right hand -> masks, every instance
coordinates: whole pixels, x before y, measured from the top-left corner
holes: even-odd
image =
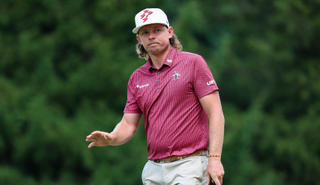
[[[88,145],[88,148],[90,148],[94,146],[107,146],[111,144],[113,142],[114,138],[110,133],[98,131],[95,131],[86,137],[86,141],[88,142],[92,142]]]

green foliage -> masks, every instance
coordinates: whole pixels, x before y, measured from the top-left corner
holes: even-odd
[[[147,159],[146,139],[142,122],[138,131],[132,140],[122,146],[87,149],[86,136],[95,130],[111,131],[121,118],[126,99],[127,82],[131,73],[146,62],[135,55],[136,38],[131,32],[134,26],[134,15],[145,7],[159,7],[167,12],[170,22],[183,45],[185,51],[194,52],[204,56],[218,84],[226,119],[226,128],[223,155],[222,159],[226,173],[224,180],[225,184],[293,185],[300,184],[311,185],[319,182],[320,166],[320,140],[317,136],[320,131],[320,74],[320,63],[319,44],[320,22],[319,1],[285,0],[272,1],[260,0],[251,2],[234,0],[228,1],[190,0],[186,1],[152,0],[143,1],[131,0],[98,0],[94,1],[82,0],[33,0],[27,1],[5,0],[0,2],[0,185],[25,184],[29,185],[46,184],[51,185],[94,184],[141,184],[140,178],[142,169]]]

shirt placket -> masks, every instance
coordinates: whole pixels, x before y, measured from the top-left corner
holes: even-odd
[[[161,76],[161,72],[159,68],[159,71],[158,69],[156,73],[156,77],[157,83],[156,81],[157,86],[156,84],[157,90],[158,92],[161,88],[161,80],[162,82]]]

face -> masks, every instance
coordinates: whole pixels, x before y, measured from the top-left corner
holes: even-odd
[[[173,28],[171,27],[167,28],[165,25],[159,24],[150,24],[152,25],[147,25],[141,28],[138,33],[137,35],[137,39],[139,43],[143,45],[147,52],[151,55],[158,55],[168,50],[170,45],[169,40],[172,37],[173,33]]]

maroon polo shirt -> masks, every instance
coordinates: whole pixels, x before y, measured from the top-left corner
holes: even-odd
[[[217,85],[207,64],[203,58],[199,55],[191,53],[178,51],[171,47],[171,48],[163,64],[159,70],[153,67],[150,59],[142,66],[134,71],[129,80],[127,92],[127,102],[123,113],[143,113],[149,153],[148,159],[152,160],[159,159],[175,155],[185,155],[190,154],[200,149],[208,150],[209,139],[208,136],[208,118],[199,101],[200,98],[218,89]]]

